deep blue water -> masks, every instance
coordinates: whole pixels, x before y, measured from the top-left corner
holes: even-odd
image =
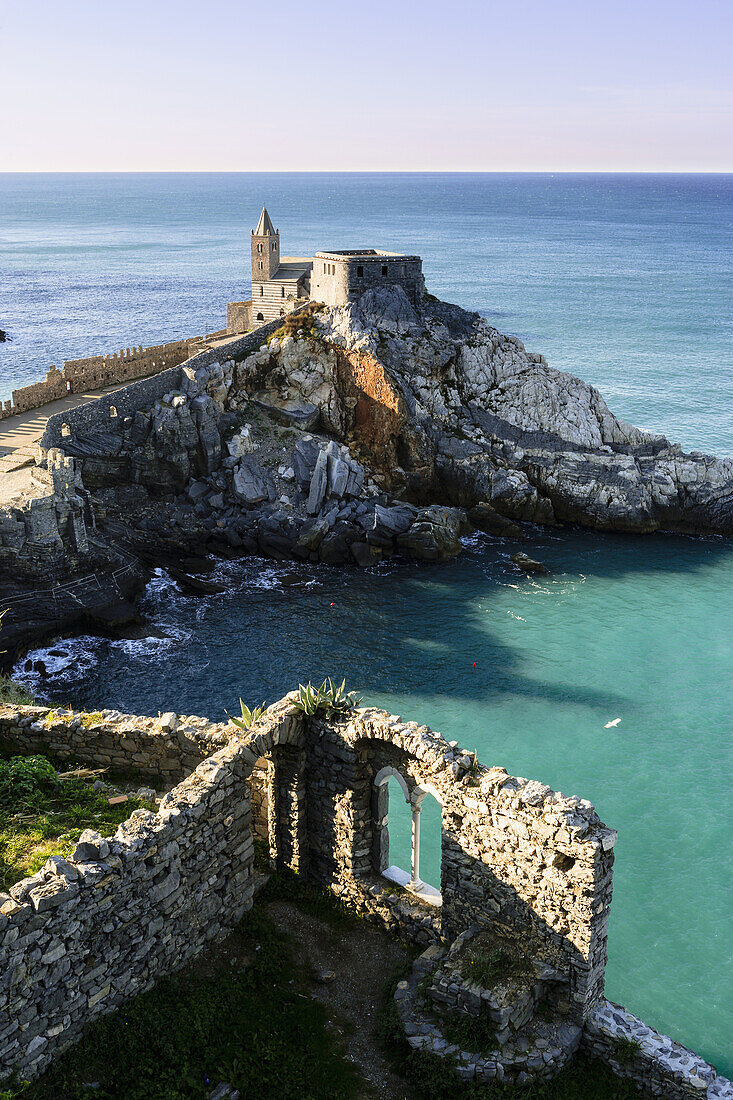
[[[51,362],[221,328],[227,300],[249,297],[249,235],[264,201],[280,230],[283,254],[309,254],[322,247],[378,245],[421,253],[429,288],[438,295],[482,311],[501,329],[518,335],[555,365],[600,386],[614,412],[643,426],[665,431],[686,447],[733,452],[733,370],[731,364],[731,238],[733,234],[733,176],[435,175],[314,174],[0,175],[0,327],[12,334],[13,343],[0,346],[0,397],[41,375]]]
[[[531,580],[511,572],[506,544],[477,537],[459,561],[446,566],[390,566],[367,573],[247,561],[219,567],[231,584],[227,596],[184,599],[164,577],[152,583],[144,606],[164,638],[132,643],[79,638],[56,646],[48,694],[77,704],[222,715],[238,701],[272,701],[300,681],[338,674],[370,701],[433,726],[492,763],[594,801],[603,819],[619,830],[609,946],[608,993],[655,1026],[692,1046],[731,1073],[730,797],[733,661],[733,548],[719,540],[619,537],[564,531],[539,532],[528,548],[551,567],[550,577]],[[598,384],[614,412],[693,448],[733,454],[730,293],[732,177],[400,176],[164,176],[0,177],[0,323],[15,339],[0,348],[0,387],[32,380],[47,363],[78,355],[220,327],[227,299],[248,297],[249,230],[266,200],[287,253],[304,254],[321,247],[378,245],[420,252],[431,291],[480,311],[556,364]],[[439,824],[434,807],[423,828],[423,871],[430,882],[439,878]],[[393,858],[407,863],[406,821],[397,803],[392,814]],[[296,572],[299,584],[282,584],[284,574]]]

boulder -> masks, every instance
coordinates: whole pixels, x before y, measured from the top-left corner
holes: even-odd
[[[502,515],[486,502],[481,502],[468,510],[468,518],[475,528],[488,534],[502,537],[523,538],[524,534],[520,526],[516,523]]]
[[[458,509],[444,508],[437,505],[420,511],[408,531],[397,536],[397,544],[401,551],[411,557],[427,561],[439,561],[456,555],[461,552],[460,532],[465,521],[465,513]]]
[[[540,562],[523,553],[511,554],[511,561],[526,573],[531,574],[546,575],[550,571]]]
[[[254,456],[248,455],[243,458],[234,472],[232,489],[236,499],[245,504],[253,504],[275,498],[274,487],[268,484],[269,479]]]
[[[314,428],[320,419],[320,411],[318,406],[305,401],[300,398],[289,397],[285,398],[275,392],[262,390],[254,394],[252,398],[253,403],[267,412],[278,422],[286,426],[307,430]]]

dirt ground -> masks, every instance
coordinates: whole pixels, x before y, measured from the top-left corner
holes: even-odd
[[[358,1067],[372,1088],[364,1095],[377,1097],[381,1100],[408,1100],[412,1095],[404,1081],[393,1072],[381,1049],[376,1035],[378,1012],[383,1002],[386,989],[395,973],[410,958],[407,948],[366,923],[334,928],[324,921],[305,913],[294,905],[283,902],[270,902],[267,907],[268,913],[289,936],[297,958],[313,976],[312,995],[326,1008],[334,1029],[343,1039],[347,1055]]]

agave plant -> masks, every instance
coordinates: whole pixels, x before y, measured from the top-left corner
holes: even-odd
[[[314,687],[310,682],[306,685],[299,684],[298,692],[298,696],[293,705],[307,716],[314,716],[323,706],[324,702],[321,696],[320,688]]]
[[[267,710],[265,702],[251,710],[243,702],[240,697],[241,717],[235,717],[226,712],[230,720],[234,725],[243,730],[249,730],[253,724],[257,722]]]
[[[360,697],[354,692],[347,692],[345,689],[345,678],[337,688],[329,677],[321,687],[320,691],[323,698],[325,699],[328,711],[333,712],[343,712],[353,710],[358,704]]]
[[[307,685],[299,685],[298,696],[293,705],[309,717],[321,711],[327,714],[341,714],[351,710],[358,704],[359,698],[355,692],[346,692],[344,679],[339,686],[334,684],[331,678],[326,678],[318,688],[309,682]]]

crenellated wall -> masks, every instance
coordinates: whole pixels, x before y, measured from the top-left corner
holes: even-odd
[[[147,347],[126,348],[112,354],[93,356],[64,362],[61,370],[51,365],[44,380],[13,391],[11,401],[5,401],[0,411],[0,419],[37,408],[70,395],[103,388],[160,372],[184,362],[201,346],[203,338],[198,336]]]

